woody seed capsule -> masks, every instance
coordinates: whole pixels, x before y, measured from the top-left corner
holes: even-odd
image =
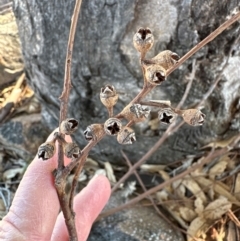
[[[98,141],[104,134],[105,133],[103,124],[93,124],[89,126],[88,126],[84,132],[85,139],[88,141]]]
[[[104,124],[104,129],[106,134],[110,135],[114,136],[112,135],[117,135],[120,130],[121,130],[122,126],[122,124],[120,120],[116,118],[109,118]]]
[[[169,50],[166,50],[159,53],[159,54],[150,60],[151,61],[155,64],[161,65],[165,70],[167,70],[174,66],[180,58],[177,54]]]
[[[154,38],[150,29],[148,28],[139,28],[137,32],[135,34],[133,38],[133,42],[134,46],[138,52],[146,54],[145,53],[152,48],[154,42]]]
[[[63,145],[64,153],[66,157],[75,159],[79,157],[81,155],[81,151],[77,144],[75,143],[64,143]]]
[[[134,121],[135,123],[144,121],[148,117],[150,113],[150,109],[147,107],[140,104],[129,104],[129,105],[125,107],[121,113],[122,116],[129,121]]]
[[[203,114],[200,110],[196,109],[189,109],[187,110],[181,110],[181,114],[185,122],[189,124],[189,125],[196,126],[202,125],[204,122],[205,114]]]
[[[42,144],[41,144],[38,149],[38,158],[43,160],[44,161],[49,159],[53,157],[55,153],[56,149],[55,147],[55,143],[53,142],[46,142]]]
[[[117,136],[117,141],[121,144],[125,144],[123,145],[130,144],[131,144],[136,141],[135,132],[130,127],[126,127],[126,126],[122,128],[120,132],[119,132]]]
[[[176,119],[177,115],[171,108],[162,108],[164,109],[160,109],[158,112],[158,118],[161,122],[166,124],[170,124]]]
[[[165,82],[166,76],[166,70],[160,65],[151,65],[145,68],[145,77],[148,83],[152,84],[153,85],[160,85],[164,80]]]
[[[62,122],[60,126],[60,132],[63,134],[70,135],[72,134],[77,130],[78,126],[78,121],[76,119],[72,118],[69,118],[63,121]]]
[[[101,88],[100,97],[100,99],[104,106],[108,107],[106,108],[110,108],[112,107],[116,104],[118,99],[118,95],[114,87],[115,86],[109,85],[104,86],[106,87]]]

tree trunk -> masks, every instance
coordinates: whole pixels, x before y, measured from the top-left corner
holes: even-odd
[[[93,123],[103,123],[107,118],[107,111],[99,100],[100,88],[107,84],[113,84],[121,96],[113,112],[118,113],[140,90],[143,84],[143,79],[141,69],[139,65],[139,56],[132,44],[132,36],[140,26],[152,28],[155,38],[155,44],[147,57],[153,57],[162,50],[169,49],[182,56],[224,22],[235,7],[239,6],[240,0],[205,1],[199,0],[164,1],[124,0],[83,0],[75,39],[72,70],[72,87],[69,106],[69,117],[74,117],[80,121],[80,128],[75,137],[80,146],[87,145],[83,133],[87,126]],[[196,58],[196,72],[189,95],[185,103],[184,109],[197,104],[215,81],[222,70],[221,80],[211,95],[204,103],[204,108],[202,112],[206,114],[206,120],[203,126],[198,127],[182,126],[179,131],[171,136],[167,140],[151,158],[148,162],[155,163],[166,163],[185,158],[189,155],[196,155],[201,153],[200,147],[216,139],[228,138],[240,130],[240,76],[240,46],[239,42],[235,43],[234,50],[229,58],[229,63],[223,71],[223,67],[236,38],[239,34],[239,23],[236,23],[202,49],[169,76],[167,80],[148,95],[146,99],[170,100],[173,106],[177,106],[183,95],[192,69],[192,61]],[[66,50],[71,18],[75,1],[23,0],[14,0],[14,10],[17,20],[22,47],[23,56],[28,80],[42,103],[42,114],[44,122],[52,129],[58,126],[59,110],[59,97],[62,91]],[[133,126],[136,131],[137,142],[129,146],[121,146],[111,137],[105,137],[92,151],[89,155],[98,160],[118,161],[122,159],[120,149],[124,150],[133,162],[137,161],[143,154],[153,146],[166,129],[165,125],[160,125],[156,128],[151,128],[149,121],[142,124]],[[151,119],[156,117],[153,111]]]

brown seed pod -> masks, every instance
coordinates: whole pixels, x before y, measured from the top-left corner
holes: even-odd
[[[135,133],[134,130],[129,127],[124,126],[118,134],[117,137],[117,141],[121,144],[125,144],[123,145],[130,144],[131,144],[136,141]]]
[[[105,133],[103,124],[93,124],[89,126],[88,126],[84,132],[85,139],[88,141],[98,141],[103,135]]]
[[[170,69],[171,67],[175,65],[180,58],[177,54],[169,50],[166,50],[159,53],[159,54],[150,60],[151,61],[156,64],[160,65],[166,70]]]
[[[109,85],[104,86],[106,87],[101,88],[100,95],[100,99],[104,106],[106,106],[106,108],[111,108],[116,104],[118,99],[118,95],[114,87],[115,86]]]
[[[125,107],[121,113],[121,117],[122,116],[129,121],[134,121],[135,123],[144,121],[148,117],[150,113],[150,109],[147,107],[140,104],[129,104],[129,105]]]
[[[146,54],[145,53],[152,48],[154,41],[154,37],[150,29],[148,28],[142,28],[142,27],[138,29],[138,30],[135,34],[133,38],[133,42],[134,46],[138,52]]]
[[[66,157],[75,159],[79,157],[80,157],[81,153],[81,151],[77,144],[73,142],[74,143],[64,143],[63,145],[64,153]]]
[[[145,71],[145,77],[147,82],[153,85],[159,85],[164,81],[166,80],[166,71],[161,65],[157,65],[153,64],[146,67],[144,67]]]
[[[54,142],[46,142],[42,144],[41,144],[38,149],[38,158],[43,160],[44,161],[49,159],[53,157],[56,151],[55,144]]]
[[[106,134],[113,136],[113,135],[117,135],[121,129],[122,128],[122,124],[120,120],[116,118],[109,118],[104,124],[104,129]]]
[[[158,118],[161,122],[166,124],[170,124],[176,119],[177,115],[171,108],[162,108],[164,109],[160,109],[158,112]]]
[[[63,121],[62,122],[60,126],[60,132],[63,134],[70,135],[72,134],[77,130],[78,126],[78,121],[76,119],[72,118],[69,118]]]
[[[181,115],[186,123],[190,124],[188,125],[197,126],[202,125],[204,122],[205,114],[203,114],[200,110],[196,109],[189,109],[187,110],[181,110]]]

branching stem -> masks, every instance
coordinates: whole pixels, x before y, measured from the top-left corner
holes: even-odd
[[[73,167],[75,163],[70,163],[66,169],[64,166],[64,156],[62,143],[58,142],[58,167],[55,173],[55,185],[57,192],[60,204],[65,220],[69,235],[70,241],[78,241],[77,234],[75,223],[75,216],[72,207],[72,203],[69,203],[70,200],[69,195],[66,195],[65,191],[67,174],[69,176],[69,172]],[[66,60],[65,65],[65,71],[63,91],[60,97],[60,111],[59,126],[63,120],[67,118],[69,96],[72,85],[71,84],[71,68],[73,48],[74,40],[76,31],[77,23],[78,18],[82,1],[83,0],[76,0],[75,6],[73,14],[70,28],[69,37],[67,48]]]
[[[75,225],[74,213],[72,207],[73,203],[74,191],[77,184],[78,177],[82,169],[89,152],[92,148],[95,145],[104,137],[104,133],[98,140],[99,141],[91,142],[83,149],[81,157],[76,160],[71,162],[68,166],[64,167],[63,150],[61,143],[59,144],[58,163],[58,167],[55,173],[55,184],[61,206],[71,241],[78,241]],[[72,85],[71,84],[71,68],[73,48],[74,41],[78,17],[80,10],[82,0],[76,0],[76,2],[72,19],[70,30],[66,57],[64,82],[63,91],[60,97],[61,106],[60,107],[60,114],[59,125],[67,117],[69,96]],[[211,41],[223,31],[240,18],[240,12],[233,16],[193,48],[178,61],[172,68],[167,71],[167,76],[175,70],[201,48]],[[223,148],[222,150],[210,153],[202,162],[189,169],[175,177],[160,185],[149,190],[143,194],[133,199],[128,203],[114,209],[110,210],[111,213],[134,204],[149,195],[159,190],[164,186],[169,184],[194,170],[210,160],[209,159],[220,155],[224,152],[226,148]],[[182,122],[178,125],[171,124],[168,129],[155,145],[134,165],[130,166],[129,170],[118,182],[114,187],[112,191],[116,190],[122,182],[126,180],[128,176],[132,173],[154,153],[168,136],[178,129],[183,123]],[[144,80],[144,84],[143,88],[140,92],[130,103],[139,103],[150,91],[157,86],[146,83],[144,73],[143,71]],[[70,172],[77,165],[77,169],[72,184],[69,196],[65,194],[66,179]],[[142,60],[144,56],[143,54],[140,61],[142,66]],[[108,115],[112,115],[111,111]],[[133,123],[129,123],[130,126]]]

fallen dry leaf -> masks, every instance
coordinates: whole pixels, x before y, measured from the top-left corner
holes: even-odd
[[[178,180],[172,183],[172,187],[175,194],[177,194],[178,197],[185,198],[186,189],[184,185],[182,184],[182,180],[180,180],[182,179]]]
[[[208,204],[204,210],[203,214],[205,219],[213,221],[221,218],[222,216],[223,215],[228,212],[229,208],[230,210],[232,206],[232,203],[225,197],[222,196],[212,202]]]
[[[24,168],[22,167],[20,168],[15,168],[6,170],[3,174],[3,178],[4,180],[8,180],[15,177],[17,174],[22,174],[24,172]]]
[[[209,198],[210,198],[210,199],[212,202],[215,198],[214,199],[215,193],[212,187],[210,187],[207,193]]]
[[[232,142],[239,136],[237,135],[232,137],[231,138],[217,141],[209,143],[209,144],[202,147],[201,149],[206,149],[204,148],[210,147],[221,148],[228,147],[231,143]]]
[[[156,192],[156,197],[158,201],[163,202],[168,200],[168,196],[169,196],[168,192],[164,189],[163,190]]]
[[[91,158],[88,157],[86,160],[85,165],[83,166],[89,165],[90,166],[99,167],[99,165],[96,161]]]
[[[220,158],[218,162],[212,167],[211,167],[209,171],[209,175],[210,179],[214,180],[216,176],[217,176],[223,173],[226,168],[228,163],[229,157],[225,156],[225,157]]]
[[[187,230],[187,241],[194,241],[194,237],[197,238],[201,237],[201,236],[205,237],[207,230],[210,228],[209,225],[204,218],[198,217],[191,222],[191,223]]]
[[[203,214],[202,213],[204,209],[204,207],[203,202],[201,198],[197,197],[194,203],[195,207],[195,211],[199,216]]]
[[[109,162],[105,162],[104,165],[106,173],[106,174],[108,178],[111,183],[116,183],[116,178],[114,174],[114,172],[112,166]]]
[[[106,175],[106,170],[104,169],[99,169],[97,170],[96,170],[94,175],[102,175],[106,176],[107,174]]]
[[[180,213],[171,209],[172,208],[165,207],[172,216],[182,227],[186,229],[188,228],[188,224],[181,218]]]
[[[240,173],[238,173],[235,181],[234,194],[236,198],[240,201]]]
[[[166,166],[167,165],[158,165],[148,164],[144,164],[140,166],[141,170],[155,173],[155,172],[159,172],[160,170],[164,170]]]
[[[193,221],[193,218],[194,220],[197,216],[196,212],[193,212],[195,211],[187,207],[180,207],[179,210],[181,216],[184,220],[189,222]]]
[[[201,188],[195,180],[188,175],[189,176],[184,177],[183,181],[182,182],[183,185],[185,185],[185,187],[191,191],[195,196],[200,198],[203,202],[204,203],[208,202],[207,201],[207,199],[204,193]]]
[[[170,177],[168,173],[163,170],[159,170],[158,173],[160,174],[164,181],[166,181],[170,179]],[[171,185],[169,185],[164,188],[170,193],[172,192],[172,188]]]
[[[165,181],[170,179],[170,177],[168,173],[163,170],[159,170],[158,172]]]
[[[234,196],[227,190],[217,181],[212,181],[214,180],[207,179],[203,177],[199,177],[195,179],[198,183],[203,189],[207,191],[210,187],[212,187],[216,193],[225,197],[229,200],[229,201],[234,202],[235,205],[240,206],[240,202],[237,200],[235,196]]]

